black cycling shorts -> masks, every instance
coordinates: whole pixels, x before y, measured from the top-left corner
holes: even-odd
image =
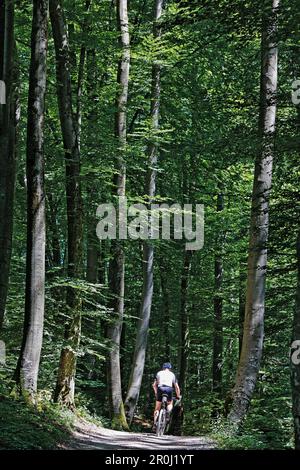
[[[172,401],[173,396],[173,388],[168,386],[159,386],[157,390],[157,401],[162,402],[162,395],[165,394],[166,394],[168,398],[167,397],[168,402]]]

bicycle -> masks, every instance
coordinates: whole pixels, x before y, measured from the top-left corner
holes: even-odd
[[[159,437],[163,435],[164,435],[167,425],[169,421],[169,413],[167,409],[168,398],[168,394],[163,394],[162,397],[162,402],[161,407],[157,421],[156,430],[156,435]]]

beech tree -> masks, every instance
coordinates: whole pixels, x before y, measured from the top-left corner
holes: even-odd
[[[292,397],[293,409],[292,409],[294,425],[295,445],[295,449],[300,449],[300,370],[299,357],[300,335],[300,233],[297,240],[297,258],[298,278],[296,294],[296,301],[294,313],[293,329],[292,336],[291,359],[291,377]]]
[[[221,397],[222,391],[222,371],[223,349],[223,314],[223,302],[221,288],[222,290],[223,274],[223,264],[222,260],[223,240],[222,228],[221,227],[216,239],[215,271],[215,284],[214,307],[214,327],[213,350],[212,389]],[[217,197],[217,212],[222,212],[224,208],[224,195],[220,192]]]
[[[151,311],[152,304],[153,288],[154,245],[148,240],[143,243],[143,289],[140,313],[140,317],[138,322],[135,347],[132,367],[128,390],[125,402],[125,406],[129,423],[131,423],[138,400],[144,369],[147,345],[147,341]],[[149,210],[155,196],[156,186],[156,171],[159,150],[155,133],[159,128],[159,111],[161,80],[161,65],[157,59],[152,66],[151,105],[151,121],[153,136],[153,142],[150,143],[147,150],[149,165],[147,176],[146,189],[146,193],[149,199],[148,204]],[[154,9],[154,17],[153,32],[154,38],[159,39],[161,36],[161,26],[160,21],[163,10],[163,0],[155,0]]]
[[[17,157],[16,146],[16,136],[20,110],[19,109],[18,95],[17,62],[14,32],[14,0],[1,0],[0,5],[0,66],[1,94],[5,99],[5,103],[0,103],[0,164],[1,168],[0,177],[0,264],[0,331],[1,331],[4,318],[8,289],[11,255],[12,249],[13,215],[14,197],[16,173],[16,161]]]
[[[256,383],[262,355],[264,329],[265,291],[267,260],[267,245],[269,226],[269,201],[272,179],[272,170],[274,155],[274,142],[276,113],[277,71],[278,50],[277,43],[277,17],[279,5],[279,0],[273,0],[263,21],[262,42],[261,86],[260,91],[260,118],[259,127],[261,142],[261,150],[255,161],[255,169],[253,185],[250,234],[247,275],[246,301],[242,348],[236,378],[236,382],[232,393],[233,399],[231,411],[228,416],[229,420],[235,424],[240,424],[247,412]]]
[[[292,403],[292,410],[294,426],[294,432],[295,448],[299,450],[300,448],[300,367],[299,358],[300,336],[300,231],[299,231],[296,243],[297,265],[297,276],[296,299],[294,311],[292,335],[291,352],[291,359],[290,363],[291,371]],[[294,63],[296,68],[295,79],[298,79],[299,66],[298,51],[296,47],[295,52],[295,59]],[[299,132],[300,120],[300,104],[296,105],[297,115],[298,132]]]
[[[192,258],[192,251],[185,251],[184,255],[182,271],[180,290],[180,311],[181,321],[180,344],[180,369],[179,381],[182,395],[184,395],[186,388],[186,384],[188,368],[188,360],[190,351],[190,347],[189,314],[187,300],[189,280]]]
[[[45,200],[44,177],[44,133],[43,129],[44,123],[46,80],[46,65],[48,38],[48,0],[34,0],[33,5],[32,32],[31,37],[31,53],[28,100],[27,143],[27,158],[26,163],[27,185],[27,244],[26,267],[25,316],[22,346],[16,371],[16,378],[24,394],[32,399],[37,389],[37,383],[43,335],[45,292]]]
[[[70,62],[70,56],[67,25],[65,20],[62,6],[59,0],[50,0],[50,15],[56,55],[57,97],[62,135],[65,154],[66,182],[67,217],[68,239],[68,276],[75,282],[79,277],[82,270],[82,203],[80,171],[79,127],[73,110]],[[71,285],[67,290],[66,302],[70,318],[65,329],[64,345],[61,354],[54,399],[72,408],[74,407],[74,398],[77,350],[80,342],[81,326],[81,307],[82,301],[79,291]]]
[[[125,260],[124,249],[120,240],[114,240],[111,247],[112,258],[110,263],[109,274],[109,280],[112,298],[110,306],[112,310],[112,318],[107,329],[107,337],[110,342],[111,349],[108,354],[107,367],[108,374],[109,396],[112,421],[112,426],[116,428],[127,428],[124,406],[122,396],[120,362],[120,347],[121,335],[124,311],[124,288]],[[115,129],[115,136],[117,143],[117,153],[115,161],[116,165],[116,173],[114,178],[115,196],[119,198],[125,197],[126,177],[126,163],[125,158],[127,134],[126,123],[129,75],[130,59],[130,45],[129,28],[127,6],[127,0],[118,0],[116,5],[117,11],[117,18],[119,34],[119,40],[121,51],[121,56],[118,63],[118,69],[117,82],[119,86],[116,98]]]

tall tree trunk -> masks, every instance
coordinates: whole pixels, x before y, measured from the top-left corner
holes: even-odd
[[[279,0],[272,0],[272,4],[263,22],[262,43],[262,58],[260,104],[260,119],[261,151],[256,159],[252,198],[250,237],[248,260],[248,267],[244,329],[242,349],[236,377],[236,382],[232,394],[233,401],[231,410],[228,417],[231,422],[237,425],[241,423],[247,412],[256,383],[262,354],[264,327],[264,320],[265,284],[267,260],[267,245],[269,222],[269,197],[271,187],[276,115],[277,69],[277,59],[278,55],[277,42],[277,12],[279,5]]]
[[[152,302],[153,288],[153,261],[154,253],[153,246],[148,243],[143,243],[143,296],[140,311],[140,316],[138,321],[136,337],[135,347],[128,390],[125,402],[126,415],[129,424],[131,424],[136,406],[138,401],[143,375],[145,362],[149,326]]]
[[[99,269],[99,240],[94,229],[95,225],[92,217],[88,224],[87,243],[86,273],[86,278],[89,283],[93,284],[97,284],[99,281],[99,277],[98,273]],[[83,327],[87,333],[86,333],[90,338],[94,333],[99,334],[99,330],[100,322],[98,318],[87,318],[88,321],[84,322],[83,320]],[[86,353],[88,371],[88,379],[92,380],[96,361],[95,354]],[[91,307],[87,304],[86,309],[91,309]],[[93,306],[92,310],[96,308]]]
[[[44,138],[43,133],[46,81],[46,69],[48,26],[48,0],[33,0],[33,14],[31,40],[31,56],[28,103],[27,140],[27,162],[26,166],[27,180],[27,247],[26,270],[25,315],[22,346],[16,372],[16,378],[21,387],[22,392],[33,398],[36,391],[42,343],[44,315],[45,259],[45,206],[44,183],[44,161],[43,146]]]
[[[296,303],[294,312],[293,331],[292,336],[291,359],[290,366],[291,364],[291,377],[292,399],[293,406],[292,410],[294,425],[295,449],[300,450],[300,356],[299,352],[300,346],[300,230],[299,232],[297,242],[297,255],[298,277],[296,296]]]
[[[150,240],[146,240],[143,244],[143,290],[139,321],[138,321],[135,347],[130,379],[125,404],[126,413],[129,424],[131,424],[139,396],[144,371],[149,325],[151,312],[153,292],[154,247]],[[151,112],[152,128],[154,134],[159,129],[159,109],[160,105],[161,71],[161,66],[158,61],[154,61],[152,68]],[[149,209],[155,195],[158,152],[158,147],[155,134],[154,141],[150,143],[147,150],[148,156],[149,168],[147,174],[146,193],[149,198],[148,205]],[[159,23],[162,14],[163,4],[163,0],[155,0],[153,32],[154,38],[159,41],[161,34],[161,27]]]
[[[3,324],[8,289],[12,244],[13,222],[13,210],[15,186],[16,168],[16,134],[19,117],[17,82],[16,53],[16,48],[14,42],[14,0],[1,0],[0,5],[0,79],[5,85],[6,91],[5,104],[0,104],[0,166],[1,170],[0,175],[0,332]]]
[[[292,337],[291,356],[291,363],[290,361],[291,373],[292,404],[292,410],[294,425],[294,433],[295,449],[300,450],[300,228],[299,231],[297,241],[297,260],[298,274],[296,296],[296,300],[294,312]],[[300,69],[299,64],[299,53],[298,48],[295,48],[294,53],[294,62],[295,66],[294,77],[295,79],[299,78]],[[297,105],[298,125],[298,133],[300,129],[300,104]]]
[[[96,186],[98,182],[94,180],[94,174],[90,173],[88,176],[86,189],[88,194],[87,205],[90,209],[86,215],[88,227],[87,236],[87,268],[86,273],[87,277],[87,281],[95,284],[99,282],[100,258],[100,248],[101,242],[98,238],[95,231],[96,222],[94,202],[99,196],[98,187]],[[86,51],[87,61],[87,73],[88,79],[86,87],[88,100],[91,104],[88,112],[86,116],[87,121],[90,131],[91,140],[88,142],[88,146],[92,148],[95,136],[97,132],[96,105],[97,95],[95,92],[95,84],[97,80],[97,67],[95,49]],[[78,75],[77,92],[77,108],[76,112],[77,120],[80,126],[81,118],[81,95],[83,72],[83,55],[85,55],[85,49],[82,45],[80,55],[80,62]],[[87,11],[90,7],[90,1],[86,1],[86,5]],[[87,22],[85,22],[84,29],[87,29]]]
[[[59,267],[61,264],[61,254],[60,241],[58,225],[57,220],[57,209],[56,204],[51,193],[52,192],[48,192],[47,199],[49,207],[49,219],[50,227],[49,227],[51,235],[51,243],[52,247],[51,254],[51,262],[52,266]]]
[[[87,257],[86,272],[87,282],[95,284],[104,283],[103,276],[102,266],[100,257],[101,243],[96,234],[95,227],[96,227],[95,202],[98,198],[102,199],[101,185],[99,189],[99,180],[95,180],[94,173],[87,174],[85,181],[87,194],[86,207],[87,233]],[[88,147],[92,159],[96,161],[99,157],[94,146],[96,136],[99,131],[97,119],[98,94],[97,81],[97,58],[95,49],[88,49],[86,52],[86,72],[88,79],[86,82],[87,99],[89,103],[89,108],[85,114],[89,131],[88,141],[85,143]],[[101,335],[101,332],[104,321],[99,317],[91,318],[89,316],[83,326],[89,334],[94,334],[98,339]],[[77,122],[80,123],[80,97],[82,85],[80,78],[84,73],[80,72],[82,66],[82,57],[86,47],[82,44],[80,55],[80,62],[78,75],[77,92]],[[88,367],[88,379],[96,378],[95,368],[96,360],[95,354],[86,354]],[[83,29],[88,35],[91,29],[86,16]],[[98,294],[96,292],[93,299],[94,303],[99,301]],[[91,1],[86,1],[86,10],[90,8]],[[89,310],[91,308],[88,304],[85,309]],[[94,311],[96,307],[91,307]]]
[[[76,115],[77,131],[78,145],[80,148],[81,121],[82,123],[82,99],[81,101],[84,76],[84,70],[86,55],[86,46],[82,43],[80,50],[80,55],[79,60],[77,80],[76,89]],[[82,29],[82,34],[86,33],[88,29],[88,20],[89,16],[87,14],[84,18]],[[91,5],[91,0],[86,0],[85,7],[86,13],[90,13],[89,12]],[[88,77],[91,79],[93,77]]]
[[[99,251],[98,244],[99,246],[99,241],[96,236],[95,230],[88,231],[87,240],[87,258],[86,277],[88,282],[96,284],[99,282],[98,276],[99,264]],[[93,225],[90,226],[93,227]]]
[[[163,273],[163,266],[161,266],[160,269],[161,294],[162,308],[162,316],[163,332],[162,330],[164,341],[164,357],[168,359],[171,357],[170,338],[170,330],[169,332],[170,324],[170,312],[169,291],[167,285],[167,281]]]
[[[241,261],[240,260],[239,271],[239,359],[241,354],[242,349],[243,335],[244,320],[245,310],[246,285],[246,264]]]
[[[5,30],[5,0],[0,0],[0,80],[4,80],[3,73],[4,51]],[[3,104],[1,100],[1,105]],[[2,100],[2,95],[1,98]],[[1,111],[2,113],[2,108]]]
[[[182,395],[184,395],[186,388],[186,383],[188,366],[189,348],[189,314],[187,306],[187,295],[188,291],[189,279],[192,257],[192,251],[186,250],[184,254],[184,259],[181,279],[180,296],[181,296],[180,303],[180,329],[181,333],[180,344],[180,353],[179,382],[181,390]]]
[[[56,56],[57,93],[61,127],[65,153],[66,177],[67,218],[68,230],[68,277],[74,280],[78,279],[82,273],[82,204],[80,174],[80,154],[78,136],[79,129],[76,120],[76,114],[73,113],[70,66],[70,56],[67,26],[65,20],[60,0],[50,0],[50,13]],[[72,408],[74,407],[74,397],[77,351],[80,343],[81,327],[81,298],[77,289],[68,286],[66,300],[70,319],[65,331],[65,339],[61,354],[54,399]]]
[[[215,278],[214,310],[214,325],[213,348],[212,386],[212,390],[217,393],[220,398],[222,391],[222,369],[223,347],[223,327],[222,325],[223,301],[221,292],[223,279],[223,261],[222,256],[223,244],[223,240],[222,228],[216,240],[216,248],[214,272]],[[217,199],[217,212],[223,211],[224,207],[224,197],[222,193],[219,193]]]
[[[122,397],[120,362],[120,344],[124,310],[124,286],[125,258],[122,244],[118,239],[111,242],[112,256],[109,269],[109,280],[112,299],[110,306],[113,312],[113,318],[107,329],[107,337],[110,342],[111,349],[108,354],[107,367],[109,400],[113,428],[122,428],[126,429],[127,425]],[[115,176],[114,180],[117,197],[125,197],[125,191],[126,173],[125,158],[125,154],[127,135],[126,123],[128,91],[130,56],[130,47],[129,30],[127,6],[127,0],[117,0],[117,19],[120,36],[121,57],[118,66],[118,74],[117,81],[119,85],[119,91],[116,98],[115,131],[115,136],[118,142],[118,154],[116,163],[118,172]]]

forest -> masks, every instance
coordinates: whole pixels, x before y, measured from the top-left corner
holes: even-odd
[[[74,430],[80,428],[88,440],[91,426],[95,433],[121,431],[127,436],[151,434],[154,447],[160,439],[151,432],[156,398],[152,385],[163,364],[170,361],[181,391],[173,410],[167,437],[176,447],[180,439],[221,449],[300,449],[300,0],[32,0],[0,0],[0,450],[73,448]],[[118,446],[118,434],[112,435],[110,446]]]

